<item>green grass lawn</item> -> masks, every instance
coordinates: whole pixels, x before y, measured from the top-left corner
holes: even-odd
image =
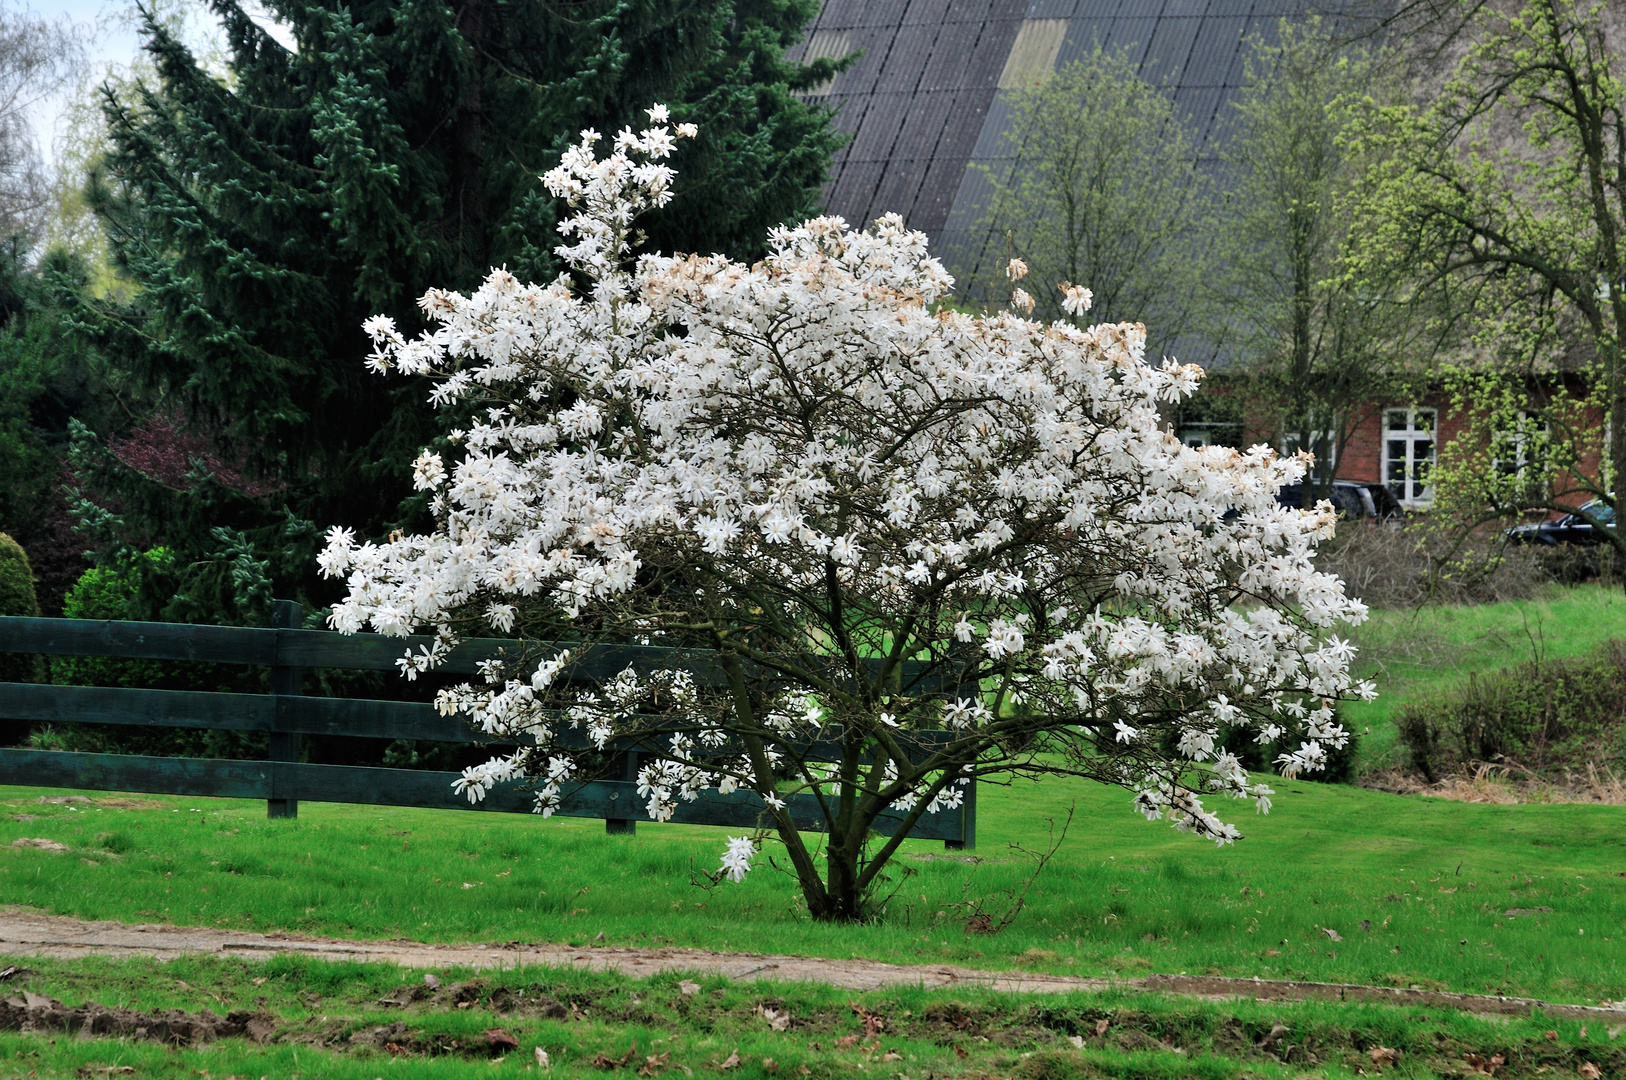
[[[791,879],[762,862],[744,883],[704,891],[689,884],[691,866],[715,867],[725,830],[640,823],[635,837],[608,837],[600,822],[305,803],[298,821],[266,820],[263,804],[203,799],[100,798],[88,803],[40,803],[40,793],[10,788],[0,800],[0,901],[90,918],[185,923],[377,938],[558,941],[680,945],[1035,969],[1078,974],[1178,972],[1399,984],[1592,1001],[1626,996],[1626,809],[1582,805],[1487,806],[1394,796],[1343,786],[1284,782],[1273,814],[1245,817],[1246,839],[1224,850],[1133,815],[1125,793],[1083,783],[1050,782],[1013,789],[986,787],[980,798],[980,851],[970,859],[928,842],[910,842],[896,866],[897,894],[876,924],[831,927],[807,919]],[[1042,845],[1047,822],[1076,799],[1078,816],[1068,841],[1029,894],[1027,909],[1004,934],[967,934],[968,900],[996,909],[1031,863],[1007,844]],[[8,847],[18,837],[44,837],[68,844],[68,853]],[[1538,907],[1551,912],[1507,919],[1506,909]]]
[[[58,791],[0,788],[0,902],[90,918],[201,924],[370,938],[676,945],[1102,975],[1158,972],[1313,979],[1526,995],[1587,1004],[1626,998],[1626,808],[1580,805],[1474,805],[1278,779],[1277,810],[1265,818],[1229,804],[1248,836],[1222,850],[1131,814],[1127,793],[1077,781],[982,788],[976,854],[945,853],[940,844],[910,841],[894,868],[895,895],[877,922],[837,928],[811,922],[790,879],[762,861],[745,883],[704,890],[691,886],[691,867],[715,867],[727,830],[640,823],[636,837],[606,837],[601,822],[304,803],[298,821],[267,821],[262,802],[104,795],[65,802]],[[19,1075],[92,1076],[127,1065],[143,1076],[375,1077],[486,1074],[530,1068],[534,1046],[550,1048],[557,1076],[606,1075],[592,1058],[671,1053],[654,1074],[713,1073],[738,1049],[741,1076],[929,1076],[1294,1078],[1372,1073],[1371,1047],[1401,1048],[1403,1076],[1460,1076],[1466,1054],[1504,1054],[1503,1076],[1568,1075],[1593,1060],[1605,1076],[1626,1074],[1619,1041],[1538,1020],[1492,1023],[1437,1013],[1337,1005],[1217,1005],[1094,996],[1028,1001],[967,993],[847,995],[824,988],[706,985],[704,1008],[673,993],[676,977],[645,982],[559,971],[509,988],[581,1003],[583,1017],[542,1018],[491,996],[516,975],[488,975],[467,1010],[429,1002],[398,1014],[376,1000],[411,974],[369,965],[186,959],[174,962],[33,962],[23,987],[63,999],[144,1008],[267,1008],[287,1029],[270,1048],[239,1040],[179,1052],[148,1043],[0,1033],[0,1060]],[[1351,710],[1368,768],[1392,762],[1395,702],[1531,656],[1575,654],[1626,632],[1626,600],[1597,587],[1558,591],[1540,602],[1378,613],[1357,639],[1386,697]],[[1038,849],[1071,804],[1078,811],[1069,839],[1028,895],[1028,908],[1000,935],[967,933],[972,914],[1000,911],[1032,863],[1015,845]],[[848,999],[895,1018],[885,1040],[867,1053],[834,1044],[857,1023]],[[522,1038],[522,1050],[491,1066],[479,1033],[502,1024]],[[767,1029],[754,1009],[766,1002],[799,1016],[794,1038]],[[1292,1027],[1303,1053],[1260,1047],[1278,1021]],[[398,1057],[365,1033],[400,1023]],[[8,846],[21,837],[66,843],[66,853]]]
[[[1343,707],[1347,724],[1362,733],[1361,767],[1373,771],[1402,763],[1392,719],[1398,702],[1434,692],[1466,679],[1470,673],[1490,671],[1538,658],[1554,658],[1585,653],[1614,638],[1626,638],[1626,592],[1617,586],[1588,585],[1556,589],[1537,600],[1468,606],[1445,605],[1403,610],[1375,610],[1368,622],[1354,631],[1351,638],[1360,648],[1356,667],[1361,677],[1376,680],[1381,696],[1372,703],[1355,702]]]
[[[927,991],[907,988],[858,995],[813,984],[732,983],[698,974],[686,994],[678,972],[646,980],[575,971],[439,972],[440,986],[425,988],[421,971],[286,957],[257,964],[234,959],[183,958],[164,965],[150,960],[39,962],[8,986],[50,996],[70,1007],[91,1002],[144,1011],[249,1011],[265,1019],[272,1031],[264,1044],[237,1038],[179,1050],[141,1039],[75,1039],[66,1031],[0,1035],[0,1061],[20,1075],[51,1077],[113,1076],[126,1069],[143,1078],[265,1077],[364,1080],[371,1078],[536,1075],[601,1078],[608,1074],[732,1076],[736,1078],[896,1076],[1055,1080],[1078,1077],[1119,1077],[1143,1080],[1292,1080],[1372,1074],[1380,1061],[1410,1078],[1461,1076],[1468,1062],[1502,1060],[1499,1077],[1572,1076],[1589,1064],[1607,1078],[1626,1071],[1626,1042],[1600,1026],[1536,1017],[1492,1020],[1434,1010],[1326,1003],[1197,1002],[1134,994],[1075,994],[1023,998],[969,989]],[[538,1047],[549,1055],[548,1072],[536,1068]],[[493,1047],[492,1029],[518,1044]],[[786,1017],[776,1031],[763,1009]]]

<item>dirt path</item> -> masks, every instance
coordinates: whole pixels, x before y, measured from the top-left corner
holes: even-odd
[[[147,956],[163,960],[196,953],[258,959],[286,953],[327,959],[387,963],[412,968],[490,968],[559,967],[619,972],[636,978],[667,971],[716,974],[735,980],[817,981],[856,991],[904,985],[932,988],[978,987],[1006,993],[1041,993],[1121,991],[1162,992],[1209,999],[1362,1001],[1405,1006],[1430,1006],[1488,1015],[1527,1015],[1537,1008],[1551,1016],[1611,1023],[1626,1023],[1626,1006],[1601,1007],[1547,1003],[1538,1000],[1368,986],[1270,980],[1158,975],[1124,979],[1085,978],[1034,973],[985,971],[949,965],[899,965],[859,958],[845,960],[761,953],[732,953],[680,948],[572,947],[550,944],[426,944],[408,941],[354,941],[277,933],[261,934],[201,927],[85,921],[13,909],[0,910],[0,955],[23,957]]]

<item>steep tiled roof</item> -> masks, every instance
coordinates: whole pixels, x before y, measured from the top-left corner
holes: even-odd
[[[837,126],[852,138],[834,162],[826,194],[826,209],[857,224],[895,210],[909,226],[926,232],[950,269],[963,278],[976,274],[987,252],[986,230],[977,228],[989,187],[984,170],[1010,166],[1004,138],[1010,94],[1083,55],[1097,41],[1108,48],[1127,48],[1147,78],[1173,87],[1176,105],[1195,126],[1200,154],[1211,159],[1242,76],[1245,38],[1256,34],[1272,39],[1280,17],[1304,14],[1312,5],[1296,0],[827,0],[803,46],[805,57],[837,57],[862,49],[860,60],[816,93],[838,109]]]

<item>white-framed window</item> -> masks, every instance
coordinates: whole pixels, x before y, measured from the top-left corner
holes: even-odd
[[[1384,467],[1383,472],[1385,483],[1404,507],[1428,506],[1434,500],[1430,476],[1437,455],[1437,410],[1432,408],[1391,408],[1384,411],[1383,438]]]
[[[1180,438],[1183,445],[1194,448],[1205,447],[1212,444],[1212,434],[1209,429],[1201,427],[1185,427],[1180,430]]]
[[[1324,485],[1336,470],[1336,439],[1333,431],[1313,430],[1310,434],[1310,443],[1304,447],[1313,454],[1315,459],[1309,474],[1311,484]],[[1283,436],[1281,451],[1285,455],[1296,454],[1300,449],[1301,433],[1288,433]]]
[[[1545,452],[1549,430],[1547,424],[1537,413],[1526,410],[1518,410],[1511,424],[1493,435],[1493,467],[1504,477],[1523,479],[1530,465],[1539,463],[1539,459]]]

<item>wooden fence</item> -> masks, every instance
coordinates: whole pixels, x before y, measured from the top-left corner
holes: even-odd
[[[270,693],[260,694],[0,683],[0,719],[45,724],[98,724],[266,733],[269,741],[267,761],[84,753],[16,748],[0,748],[0,784],[258,799],[267,800],[269,817],[296,817],[299,800],[509,812],[531,812],[533,793],[521,782],[499,785],[474,805],[452,790],[457,773],[299,762],[301,735],[329,735],[469,744],[490,742],[461,720],[442,716],[428,703],[301,696],[301,669],[308,667],[355,670],[395,670],[401,655],[430,641],[301,629],[302,608],[291,601],[274,601],[272,629],[143,622],[0,617],[0,652],[268,666]],[[644,804],[635,791],[639,752],[623,745],[611,761],[621,779],[584,782],[566,794],[558,815],[603,819],[610,833],[631,832]],[[644,672],[672,666],[675,649],[594,645],[576,652],[571,678],[583,681],[603,680],[630,666]],[[723,795],[711,790],[693,802],[679,802],[673,822],[751,828],[759,823],[760,797],[746,790]],[[942,839],[951,850],[975,846],[975,782],[960,808],[922,816],[910,832],[915,838]],[[521,647],[518,641],[479,639],[464,642],[437,671],[473,675],[479,662]],[[822,831],[825,821],[813,795],[792,797],[791,812],[802,829]],[[705,653],[684,653],[682,662],[703,685],[719,683],[723,672]],[[915,732],[923,753],[949,736],[944,732]],[[876,828],[890,836],[900,819],[883,816]]]

